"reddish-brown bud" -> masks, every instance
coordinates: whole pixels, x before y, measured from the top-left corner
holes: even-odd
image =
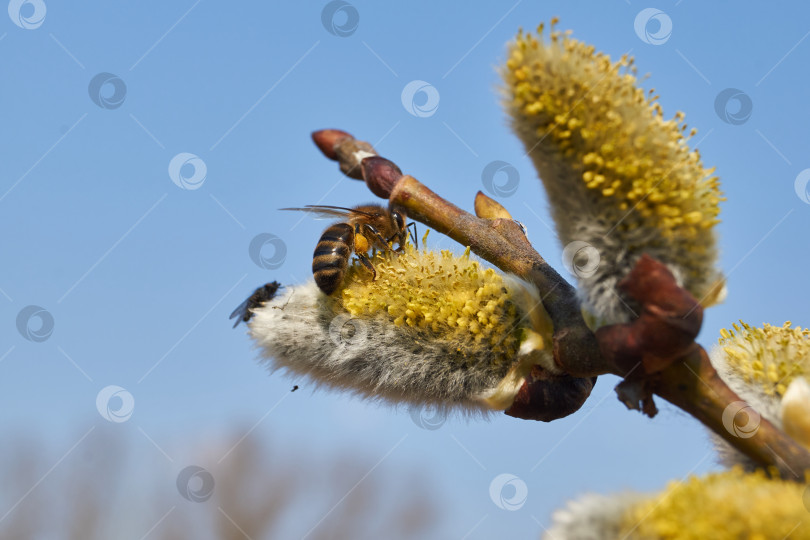
[[[640,303],[642,307],[640,315],[630,323],[605,326],[598,329],[596,335],[603,356],[623,371],[635,369],[636,363],[641,362],[643,369],[637,371],[634,376],[647,375],[661,371],[697,347],[694,341],[701,327],[703,310],[697,301],[684,289],[679,287],[673,275],[664,264],[645,254],[639,260],[629,275],[618,285],[618,289]]]
[[[570,415],[580,409],[589,396],[596,381],[596,377],[578,378],[568,375],[554,376],[536,366],[526,378],[513,403],[504,413],[515,418],[548,422]]]
[[[362,159],[361,164],[362,176],[370,190],[377,196],[385,199],[389,198],[395,185],[403,175],[398,166],[391,161],[380,156],[373,156]]]
[[[355,138],[350,134],[341,130],[333,129],[324,129],[322,130],[314,131],[311,135],[314,142],[324,155],[331,160],[337,160],[338,156],[335,147],[342,141]]]

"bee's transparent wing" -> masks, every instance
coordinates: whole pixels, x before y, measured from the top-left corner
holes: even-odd
[[[356,215],[369,217],[373,217],[366,212],[344,207],[325,205],[308,205],[304,207],[286,208],[282,208],[279,210],[294,211],[302,211],[310,214],[317,219],[327,219],[342,218]]]

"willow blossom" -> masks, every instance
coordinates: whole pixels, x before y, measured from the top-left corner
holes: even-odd
[[[693,128],[688,134],[681,111],[667,121],[655,95],[638,87],[632,58],[624,56],[617,61],[564,33],[554,29],[555,19],[547,40],[541,23],[537,36],[521,33],[509,47],[508,58],[502,68],[504,103],[514,131],[523,142],[545,187],[566,263],[577,277],[586,304],[600,325],[628,321],[636,311],[632,300],[618,296],[616,287],[645,252],[668,266],[680,284],[706,307],[723,299],[725,281],[717,267],[716,229],[720,203],[723,199],[714,171],[703,166],[698,150],[689,150],[689,139],[697,133]]]

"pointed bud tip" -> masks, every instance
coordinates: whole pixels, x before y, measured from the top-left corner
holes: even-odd
[[[513,219],[509,213],[502,205],[479,190],[475,196],[474,205],[476,216],[483,219],[496,219],[500,218],[505,219]]]
[[[315,131],[311,134],[313,141],[322,153],[330,160],[337,160],[338,158],[335,148],[337,144],[346,139],[350,139],[354,138],[352,135],[344,131],[336,129],[323,129]]]
[[[380,156],[365,157],[361,162],[361,165],[363,178],[371,191],[377,196],[385,199],[389,198],[394,187],[403,174],[399,167],[391,161]]]

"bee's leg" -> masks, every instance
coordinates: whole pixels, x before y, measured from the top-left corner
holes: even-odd
[[[367,269],[371,271],[372,275],[372,281],[375,281],[377,276],[376,270],[372,263],[369,260],[366,254],[360,253],[356,253],[356,255],[360,261]]]
[[[392,242],[396,239],[398,246],[394,251],[399,253],[404,251],[405,246],[408,234],[412,226],[414,230],[413,236],[414,240],[414,246],[418,248],[418,244],[416,241],[416,226],[415,222],[411,222],[405,229],[399,232],[393,234],[386,242],[387,244]]]
[[[364,228],[365,232],[369,233],[371,237],[375,238],[385,249],[387,251],[392,250],[389,244],[390,240],[386,240],[374,226],[368,224],[364,224]]]
[[[394,251],[400,254],[404,249],[405,245],[406,235],[404,231],[399,232],[395,233],[386,241],[390,243],[396,240],[398,247]]]

